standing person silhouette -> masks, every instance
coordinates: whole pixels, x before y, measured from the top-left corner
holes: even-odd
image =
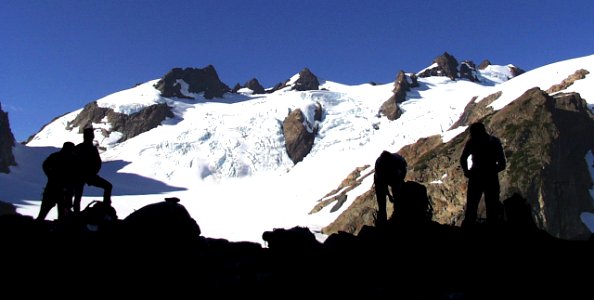
[[[83,142],[77,145],[76,146],[74,151],[79,161],[80,166],[78,182],[75,187],[75,194],[73,208],[75,213],[79,213],[80,211],[81,200],[85,184],[98,187],[103,189],[103,202],[109,206],[111,203],[111,198],[112,184],[108,181],[98,175],[102,162],[97,148],[94,144],[94,128],[85,128],[83,132]]]
[[[46,175],[48,180],[43,193],[40,210],[36,220],[44,220],[51,209],[56,205],[58,209],[58,220],[61,220],[71,212],[72,203],[72,199],[74,192],[75,179],[77,175],[75,168],[76,164],[73,152],[75,147],[74,143],[70,142],[64,142],[62,149],[49,155],[44,161],[42,165],[42,169]]]
[[[506,168],[506,159],[501,142],[498,138],[487,133],[484,124],[477,122],[470,125],[470,138],[466,143],[460,158],[460,164],[464,173],[464,176],[468,178],[466,212],[462,225],[465,226],[471,225],[476,222],[478,206],[482,195],[484,195],[488,223],[496,223],[502,220],[503,209],[499,199],[500,188],[498,174]],[[472,155],[472,164],[470,170],[468,166],[468,157]]]
[[[398,197],[403,186],[407,170],[407,162],[402,156],[396,153],[391,153],[384,150],[376,160],[375,164],[374,185],[378,207],[378,211],[376,221],[376,227],[384,226],[387,222],[386,199],[387,196],[393,204]]]

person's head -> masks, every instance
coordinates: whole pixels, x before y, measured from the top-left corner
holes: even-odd
[[[94,129],[92,128],[85,128],[83,131],[83,140],[86,142],[92,142],[94,138]]]
[[[68,141],[64,143],[61,151],[70,153],[71,152],[73,151],[75,147],[74,143]]]
[[[483,123],[479,122],[477,122],[470,125],[470,135],[472,139],[480,139],[484,138],[488,135],[486,131],[486,129]]]

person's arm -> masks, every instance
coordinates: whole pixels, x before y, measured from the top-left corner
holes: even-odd
[[[376,179],[374,184],[375,188],[376,197],[378,206],[378,210],[376,220],[376,227],[378,227],[383,225],[388,222],[387,221],[386,203],[387,189],[387,185],[379,182]]]
[[[496,159],[497,165],[497,172],[501,172],[501,171],[505,170],[506,166],[506,160],[502,144],[500,140],[498,139],[496,139],[496,143],[495,143],[497,148],[496,149],[497,161]]]
[[[470,147],[471,149],[470,142],[469,140],[464,147],[460,159],[460,164],[465,177],[469,177],[470,175],[470,173],[468,167],[468,158],[471,154]]]

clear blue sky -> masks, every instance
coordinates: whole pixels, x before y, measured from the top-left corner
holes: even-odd
[[[305,67],[309,68],[320,78],[347,84],[357,84],[369,82],[386,83],[393,81],[398,71],[415,72],[429,65],[435,57],[447,51],[459,60],[472,60],[478,64],[485,58],[496,64],[513,64],[526,70],[562,60],[594,54],[594,1],[409,1],[293,0],[245,1],[209,0],[202,1],[80,0],[73,1],[3,0],[0,4],[0,101],[3,110],[8,112],[12,130],[18,141],[23,141],[55,117],[82,107],[91,101],[146,81],[159,78],[174,67],[204,67],[212,63],[222,81],[231,86],[256,77],[266,88],[287,79]]]

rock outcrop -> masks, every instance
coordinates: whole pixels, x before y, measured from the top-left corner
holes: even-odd
[[[236,93],[242,88],[247,88],[253,91],[252,95],[253,94],[265,94],[266,92],[264,88],[255,77],[246,82],[243,86],[238,83],[235,85],[231,91],[232,93]]]
[[[15,144],[15,139],[10,127],[8,113],[3,111],[0,104],[0,173],[10,173],[10,166],[16,166],[15,158],[12,150]]]
[[[422,72],[416,75],[419,77],[442,76],[448,77],[452,80],[456,80],[456,78],[459,78],[458,73],[458,62],[455,57],[446,52],[436,58],[433,63],[438,65],[431,68],[426,69]]]
[[[293,90],[302,91],[315,90],[319,90],[319,86],[320,84],[318,79],[317,76],[312,73],[308,68],[305,68],[299,72],[299,77],[294,84],[293,89],[292,87]]]
[[[161,79],[155,84],[155,88],[158,89],[163,97],[172,97],[193,99],[193,97],[184,93],[184,86],[181,84],[187,84],[187,93],[204,93],[204,98],[208,99],[217,98],[222,98],[226,92],[230,92],[230,88],[225,84],[221,82],[215,69],[211,64],[206,67],[201,69],[195,68],[175,68],[170,71]]]
[[[398,105],[406,100],[406,94],[416,82],[414,79],[410,84],[407,79],[407,75],[401,70],[398,74],[396,79],[394,83],[393,95],[387,100],[382,104],[379,110],[379,116],[384,115],[390,120],[394,120],[398,119],[402,115],[402,111]]]
[[[109,108],[99,107],[96,102],[91,102],[85,106],[81,112],[76,117],[73,121],[69,122],[66,129],[70,130],[78,126],[80,134],[87,127],[91,127],[93,123],[102,123],[106,120],[110,125],[108,130],[103,130],[104,136],[109,136],[111,132],[120,132],[122,135],[118,142],[123,142],[160,125],[166,118],[174,116],[170,108],[164,103],[151,105],[133,114],[129,115],[116,112]]]
[[[288,155],[294,163],[300,162],[311,150],[314,144],[315,137],[317,133],[317,124],[311,124],[306,119],[301,109],[295,109],[290,112],[283,122],[283,129],[285,140],[285,147]],[[322,113],[322,107],[318,102],[314,116],[314,121],[321,121]]]

